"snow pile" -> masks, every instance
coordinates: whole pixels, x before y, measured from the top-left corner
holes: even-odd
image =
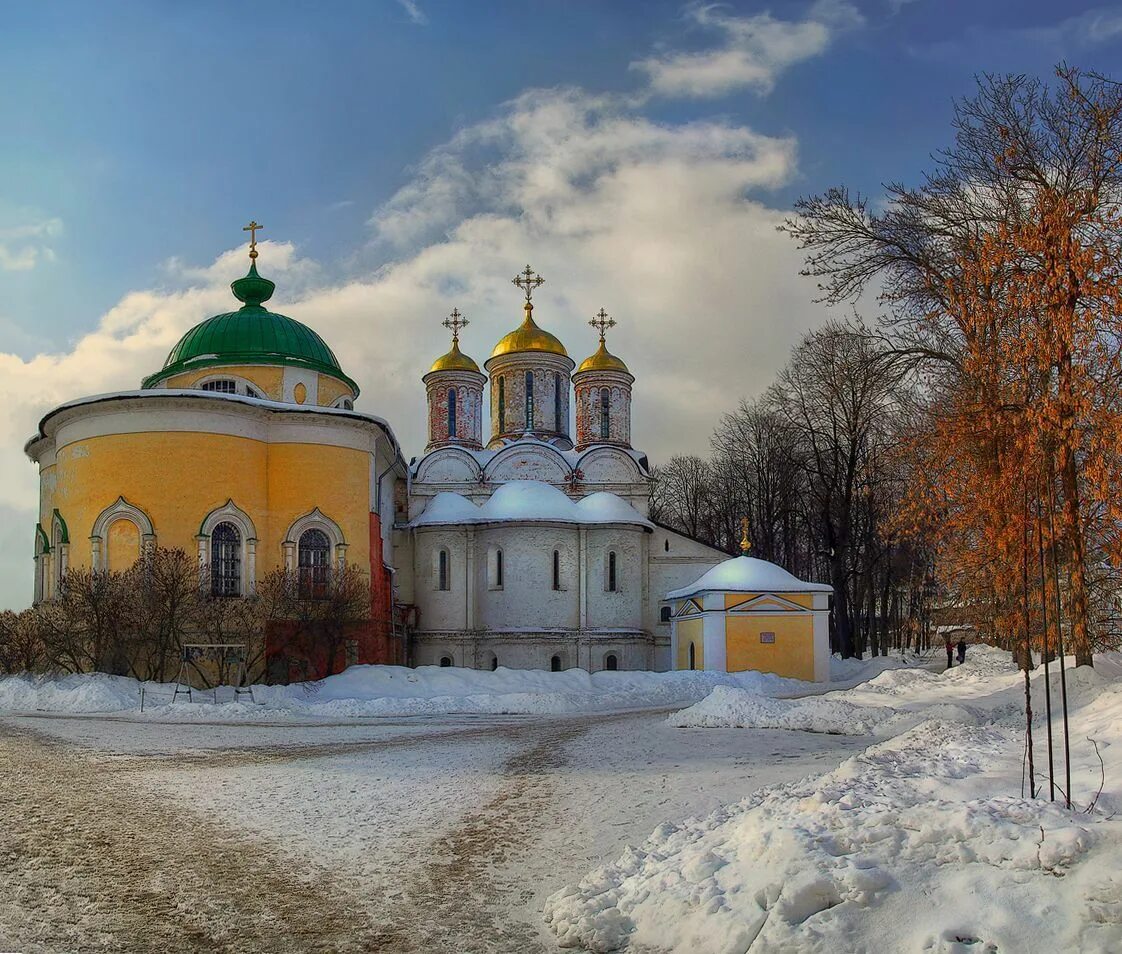
[[[541,481],[523,480],[504,483],[480,506],[458,493],[444,492],[435,495],[420,515],[412,521],[412,526],[421,526],[508,521],[545,521],[592,524],[634,524],[652,528],[651,523],[624,499],[608,492],[597,492],[575,501],[558,488]]]
[[[551,896],[545,918],[562,946],[608,951],[624,948],[665,952],[705,952],[878,950],[887,952],[1122,951],[1122,754],[1122,668],[1117,657],[1103,657],[1100,673],[1071,672],[1074,811],[1045,799],[1021,797],[1023,727],[1009,716],[1006,695],[1024,684],[1007,655],[987,650],[948,674],[889,671],[862,686],[810,700],[743,700],[734,690],[716,690],[710,700],[733,699],[753,724],[861,719],[862,707],[879,719],[886,711],[882,703],[909,682],[916,693],[905,705],[912,727],[867,749],[828,774],[765,790],[705,818],[658,828],[644,844]],[[948,708],[982,725],[929,717]],[[1044,762],[1044,742],[1036,735],[1037,771]],[[1104,790],[1092,812],[1086,810],[1105,776]],[[1042,674],[1036,674],[1034,700],[1041,705]],[[1105,764],[1102,771],[1089,738],[1097,741]]]
[[[754,671],[731,673],[692,671],[658,672],[636,671],[588,672],[577,668],[558,673],[536,670],[475,670],[450,667],[407,667],[359,665],[315,683],[280,686],[253,686],[251,696],[236,696],[232,686],[194,692],[190,702],[182,694],[173,705],[174,684],[145,683],[145,716],[195,721],[318,718],[330,719],[447,714],[568,714],[636,709],[676,708],[697,703],[718,687],[729,687],[763,698],[820,692],[826,686]],[[131,678],[93,674],[65,676],[0,676],[0,711],[93,713],[139,709],[141,683]],[[835,661],[839,686],[880,674],[885,667],[907,665],[899,660]]]
[[[57,676],[22,674],[0,676],[0,711],[34,711],[38,710],[72,712],[109,712],[129,709],[139,705],[139,685],[136,680],[99,673]],[[169,694],[174,691],[174,685],[165,685]]]
[[[668,724],[679,727],[733,727],[778,728],[826,733],[859,735],[871,734],[890,717],[898,716],[895,710],[884,707],[858,706],[843,701],[815,696],[791,700],[770,698],[737,687],[717,687],[702,701],[669,717]]]

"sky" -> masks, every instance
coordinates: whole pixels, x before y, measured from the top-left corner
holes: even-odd
[[[232,307],[228,284],[246,268],[244,223],[262,222],[259,268],[279,286],[269,306],[307,323],[323,335],[363,391],[357,407],[389,419],[409,457],[423,450],[424,394],[419,378],[449,343],[440,322],[455,306],[471,320],[461,345],[480,362],[521,317],[519,293],[509,281],[528,261],[545,277],[534,315],[580,360],[596,348],[588,319],[602,306],[619,322],[608,342],[636,374],[633,439],[657,463],[676,453],[704,453],[720,416],[765,390],[801,336],[835,315],[818,303],[790,239],[776,231],[797,198],[841,183],[876,198],[887,181],[914,183],[952,136],[953,102],[970,93],[980,72],[1050,74],[1059,61],[1122,76],[1122,6],[1036,0],[827,0],[709,4],[674,2],[351,0],[245,2],[53,2],[5,4],[0,43],[0,397],[10,408],[0,419],[0,606],[21,607],[30,601],[38,477],[21,450],[42,414],[63,400],[137,386],[192,324]]]

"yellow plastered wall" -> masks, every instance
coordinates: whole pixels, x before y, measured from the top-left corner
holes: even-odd
[[[247,380],[260,390],[268,399],[278,401],[283,399],[282,387],[283,367],[263,365],[247,366],[233,365],[228,367],[211,367],[186,372],[172,376],[166,380],[166,387],[173,389],[193,389],[204,379],[226,375]]]
[[[695,647],[695,669],[700,670],[704,669],[703,618],[695,618],[678,620],[676,624],[678,640],[678,655],[676,668],[680,670],[689,670],[689,646],[691,641]]]
[[[317,401],[320,406],[331,406],[338,399],[345,396],[354,399],[353,389],[338,379],[321,373],[318,378],[317,391]]]
[[[141,546],[141,539],[139,531],[132,521],[124,519],[120,519],[113,522],[107,530],[107,552],[108,566],[111,571],[124,571],[133,565],[140,556]]]
[[[727,614],[725,619],[726,637],[726,665],[729,672],[748,670],[757,670],[810,681],[814,679],[813,618],[811,614],[793,613],[789,615],[743,615]],[[761,643],[760,635],[765,632],[775,633],[775,643]]]
[[[56,506],[68,524],[71,537],[70,566],[89,568],[91,557],[89,538],[98,515],[122,496],[152,520],[158,546],[197,553],[196,535],[206,514],[231,500],[253,519],[257,533],[257,579],[283,564],[282,542],[292,521],[317,507],[340,526],[348,544],[347,561],[369,567],[369,454],[359,450],[318,444],[272,444],[235,436],[190,432],[153,432],[92,437],[59,449],[50,482],[43,480],[42,509],[48,516]],[[114,560],[112,548],[108,556],[113,569],[124,569]]]
[[[808,609],[813,608],[813,593],[782,593],[776,595],[782,599]],[[760,594],[725,593],[724,604],[726,608],[732,608],[757,598]]]

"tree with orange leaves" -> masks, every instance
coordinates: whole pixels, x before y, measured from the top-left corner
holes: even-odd
[[[1027,582],[1030,527],[1053,502],[1066,582],[1068,616],[1077,664],[1091,664],[1089,568],[1105,558],[1120,562],[1119,445],[1120,282],[1118,275],[1122,189],[1122,87],[1104,77],[1061,67],[1055,90],[1027,77],[983,78],[977,96],[956,106],[956,141],[919,188],[890,185],[888,210],[876,215],[842,188],[798,203],[799,216],[785,225],[808,253],[806,273],[820,278],[825,300],[850,300],[875,280],[890,311],[887,328],[898,354],[914,361],[927,396],[929,426],[914,441],[928,477],[912,494],[915,512],[938,530],[943,546],[942,566],[977,608],[997,636],[1029,628]]]

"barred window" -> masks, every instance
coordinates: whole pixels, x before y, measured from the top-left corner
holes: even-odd
[[[555,430],[564,434],[567,430],[567,421],[563,421],[563,407],[561,377],[560,373],[555,373],[554,380]]]
[[[215,526],[211,535],[211,554],[212,594],[221,597],[231,597],[240,596],[242,591],[241,568],[241,534],[232,523],[223,522]]]
[[[498,429],[500,433],[504,433],[506,429],[505,420],[505,379],[501,377],[498,380]]]
[[[534,375],[533,371],[526,371],[525,376],[525,427],[527,431],[533,430],[535,419],[534,396]]]
[[[217,379],[205,382],[201,386],[201,390],[229,394],[237,394],[237,382],[231,379]]]
[[[610,390],[607,388],[602,388],[600,392],[600,435],[602,439],[608,439],[610,436]]]
[[[455,388],[449,388],[447,395],[448,438],[453,439],[457,437],[457,393]]]
[[[330,556],[331,546],[328,537],[322,530],[311,528],[302,533],[298,542],[298,580],[299,594],[302,599],[324,598],[330,578]]]

